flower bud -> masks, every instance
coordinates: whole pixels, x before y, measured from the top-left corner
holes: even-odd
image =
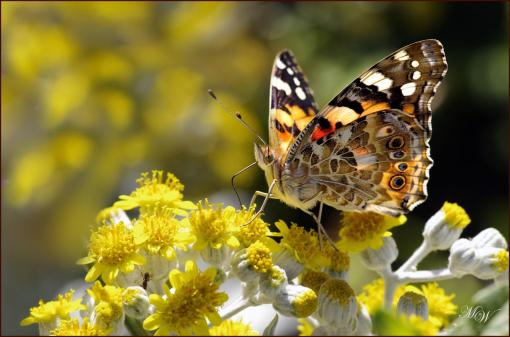
[[[362,303],[358,303],[360,304],[360,309],[358,312],[357,316],[358,320],[356,332],[355,331],[356,335],[360,336],[367,335],[371,335],[372,333],[372,323],[371,318],[367,309]]]
[[[220,269],[226,265],[230,262],[232,256],[232,252],[231,248],[227,245],[223,245],[218,248],[214,248],[209,245],[207,245],[204,249],[199,252],[203,260],[207,263]]]
[[[489,279],[493,279],[499,276],[507,270],[508,270],[509,258],[509,253],[505,249],[490,247],[486,247],[476,250],[476,259],[478,260],[478,264],[473,269],[472,273],[475,277],[486,280]]]
[[[330,276],[325,272],[319,272],[311,270],[307,270],[301,274],[300,277],[300,281],[301,285],[302,285],[309,288],[313,290],[317,293],[319,292],[320,288],[326,281],[330,279]]]
[[[488,247],[507,249],[507,243],[505,239],[501,233],[497,229],[493,228],[487,228],[476,235],[472,240],[473,245],[477,248]]]
[[[471,272],[479,261],[476,258],[476,254],[475,249],[471,241],[466,239],[459,239],[453,243],[450,249],[450,254],[449,259],[448,268],[452,273],[458,277],[462,276]]]
[[[317,308],[317,295],[313,290],[299,285],[293,285],[289,284],[282,288],[276,295],[273,306],[277,311],[283,315],[288,316],[302,318],[311,315]]]
[[[232,260],[232,273],[240,280],[247,283],[251,283],[259,279],[260,274],[253,269],[248,259],[247,249],[242,249],[235,254]]]
[[[406,287],[406,291],[400,298],[397,305],[397,313],[402,314],[406,316],[410,316],[414,315],[419,316],[426,320],[428,319],[428,303],[426,298],[420,290],[411,286]]]
[[[391,236],[383,237],[383,244],[380,249],[375,250],[371,248],[368,248],[361,252],[362,263],[369,269],[376,270],[382,268],[391,264],[397,258],[398,254],[398,250],[396,244],[394,240]]]
[[[437,212],[426,222],[423,234],[425,240],[430,247],[434,250],[441,250],[448,249],[460,236],[462,231],[471,221],[464,209],[457,204],[445,202],[442,208]]]
[[[137,319],[141,320],[147,317],[149,313],[149,308],[150,304],[148,296],[146,290],[139,286],[133,286],[125,289],[123,293],[123,300],[124,308],[126,315]]]
[[[316,315],[321,323],[338,328],[348,329],[353,332],[355,331],[357,323],[357,319],[356,315],[357,311],[357,302],[355,294],[351,287],[345,281],[337,279],[329,279],[320,288],[318,296],[319,306]]]
[[[262,293],[267,296],[273,298],[275,297],[277,293],[283,290],[282,288],[286,286],[288,283],[287,277],[284,270],[278,266],[273,266],[271,270],[267,273],[261,274],[259,286]]]
[[[284,269],[289,280],[292,280],[300,274],[304,269],[303,264],[299,263],[291,253],[286,249],[282,249],[282,250],[274,254],[273,259],[273,264],[278,265]]]

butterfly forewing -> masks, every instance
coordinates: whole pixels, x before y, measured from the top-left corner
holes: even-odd
[[[276,157],[285,157],[289,147],[293,142],[295,138],[313,118],[316,114],[318,109],[314,99],[313,94],[301,69],[290,51],[285,50],[281,52],[276,56],[271,77],[270,96],[269,131],[270,145],[274,152]]]

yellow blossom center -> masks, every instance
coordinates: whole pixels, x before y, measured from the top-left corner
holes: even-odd
[[[293,308],[298,318],[307,317],[313,313],[317,309],[318,303],[317,294],[311,289],[309,289],[300,293],[295,299],[292,303]]]
[[[509,262],[509,252],[505,250],[500,250],[496,255],[496,261],[494,265],[495,269],[499,272],[504,272],[507,268],[508,270]]]
[[[58,327],[51,331],[50,335],[55,336],[106,336],[107,332],[89,323],[89,317],[83,319],[81,326],[78,319],[66,320],[61,321]]]
[[[282,236],[281,244],[293,253],[295,257],[299,262],[303,263],[308,267],[313,269],[326,262],[324,257],[321,253],[319,241],[316,232],[312,230],[308,231],[303,228],[296,225],[297,224],[292,223],[290,228],[287,228],[287,225],[282,221],[275,223],[280,230]]]
[[[323,284],[320,288],[320,292],[325,293],[327,297],[337,301],[342,305],[346,305],[350,302],[348,301],[355,296],[353,289],[345,281],[338,279],[330,279],[323,283]]]
[[[103,286],[100,282],[96,281],[90,290],[86,290],[95,302],[95,308],[98,320],[108,326],[112,322],[121,317],[123,310],[123,289],[119,287],[108,285]]]
[[[324,246],[322,253],[326,258],[329,262],[328,267],[333,271],[339,272],[348,270],[350,265],[350,259],[348,253],[344,252],[345,251],[335,249],[332,245],[328,244]]]
[[[455,203],[444,202],[442,209],[445,214],[445,222],[452,227],[459,229],[465,228],[471,221],[471,220],[466,212],[462,207]]]
[[[250,325],[241,321],[225,320],[220,325],[211,327],[209,330],[211,336],[259,336],[260,334],[256,331],[252,329]]]
[[[248,247],[246,252],[249,265],[257,272],[261,273],[265,273],[271,270],[272,266],[272,260],[271,253],[270,249],[265,246],[262,242],[258,241],[252,244]]]
[[[96,231],[91,234],[89,250],[89,256],[95,259],[98,263],[110,265],[117,265],[123,262],[136,252],[137,248],[135,244],[133,233],[125,227],[124,223],[117,223],[119,224],[108,226],[101,226]]]
[[[268,224],[261,219],[260,216],[250,223],[245,224],[250,220],[254,214],[254,209],[247,210],[243,209],[237,213],[236,223],[240,228],[239,232],[237,236],[240,241],[246,246],[248,246],[268,234]]]
[[[311,289],[315,291],[315,292],[319,292],[320,287],[330,278],[328,274],[324,272],[320,272],[311,270],[308,270],[301,274],[301,283],[302,285]]]

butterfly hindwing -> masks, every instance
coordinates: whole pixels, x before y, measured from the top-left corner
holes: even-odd
[[[271,77],[270,96],[269,131],[270,146],[274,151],[276,157],[284,157],[289,147],[293,142],[295,138],[313,118],[316,114],[318,109],[314,99],[313,94],[301,69],[290,51],[282,51],[276,56]]]

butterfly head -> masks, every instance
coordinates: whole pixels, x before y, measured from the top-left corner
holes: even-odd
[[[259,166],[265,171],[271,168],[275,160],[273,152],[269,146],[265,144],[261,144],[255,143],[255,158]]]

